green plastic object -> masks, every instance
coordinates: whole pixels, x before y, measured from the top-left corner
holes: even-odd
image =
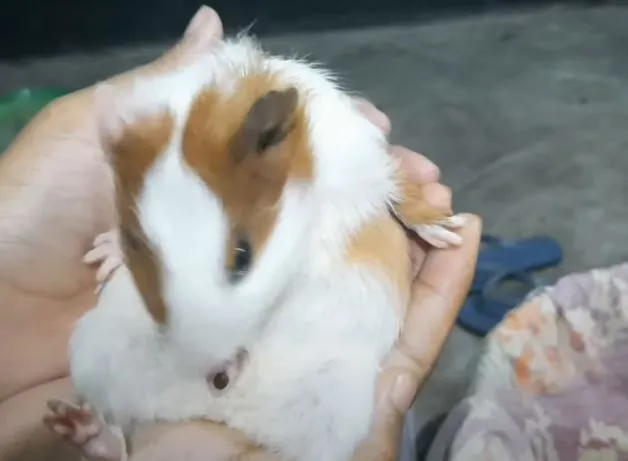
[[[31,89],[25,88],[0,98],[0,154],[3,153],[15,137],[30,120],[44,107],[52,101],[68,93],[62,90],[46,89]]]

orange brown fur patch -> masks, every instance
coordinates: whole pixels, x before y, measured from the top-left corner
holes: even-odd
[[[366,265],[379,268],[394,284],[402,296],[404,307],[409,299],[412,279],[412,268],[409,250],[409,240],[403,227],[391,216],[387,214],[377,218],[366,224],[348,245],[346,258],[349,264]]]
[[[161,273],[158,261],[140,225],[136,208],[136,201],[144,182],[145,176],[156,160],[168,145],[173,135],[174,123],[173,117],[167,112],[126,126],[120,138],[107,141],[116,182],[116,205],[119,212],[121,241],[126,261],[150,314],[157,323],[162,324],[166,322],[166,309],[161,296]]]
[[[193,102],[183,136],[183,150],[186,161],[195,170],[211,191],[221,199],[232,228],[231,240],[227,243],[229,256],[226,267],[231,267],[235,258],[234,245],[239,235],[246,235],[255,254],[261,252],[274,226],[278,212],[278,205],[284,186],[289,179],[310,180],[313,175],[313,158],[309,143],[308,126],[304,108],[295,90],[281,86],[272,74],[264,73],[248,75],[240,80],[232,94],[224,94],[212,88],[203,91]],[[282,140],[261,153],[255,151],[267,127],[276,127]]]
[[[401,200],[394,204],[395,212],[406,226],[412,226],[436,223],[452,215],[452,209],[439,209],[432,206],[426,201],[420,185],[409,182],[400,171],[398,174],[398,181],[400,192]]]

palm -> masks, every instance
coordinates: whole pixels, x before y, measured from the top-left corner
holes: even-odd
[[[59,379],[67,374],[67,341],[74,321],[95,302],[95,270],[83,264],[82,259],[96,235],[111,229],[114,223],[112,179],[95,138],[92,89],[86,89],[54,104],[38,116],[0,160],[0,337],[0,369],[11,373],[0,373],[0,418],[12,420],[11,431],[0,431],[0,450],[18,427],[27,435],[39,426],[44,400],[70,390],[68,380]],[[401,414],[407,410],[419,384],[426,376],[447,334],[470,279],[479,239],[479,225],[477,221],[465,231],[468,244],[458,252],[429,254],[417,245],[413,251],[415,266],[420,270],[400,343],[385,367],[380,384],[384,392],[400,373],[413,376],[401,401],[378,408],[376,426],[364,457],[358,455],[356,459],[395,459]],[[169,459],[169,449],[176,458],[182,445],[198,452],[191,459],[211,459],[214,452],[251,455],[246,459],[269,460],[273,457],[252,449],[241,435],[220,426],[181,425],[177,428],[156,432],[160,442],[152,445],[157,452],[142,449],[133,459]],[[206,10],[196,15],[181,43],[156,62],[111,80],[115,85],[126,86],[131,75],[140,72],[159,72],[192,60],[209,49],[223,31],[215,12]],[[437,184],[439,171],[423,158],[395,146],[392,155],[399,154],[415,182],[426,184],[425,193],[440,204],[450,203],[449,191]],[[390,127],[385,116],[367,104],[362,107],[369,118],[388,133]],[[23,440],[10,442],[33,447],[37,445],[30,436]],[[49,457],[47,450],[41,457]]]
[[[114,223],[112,179],[95,135],[94,123],[93,90],[89,88],[57,101],[41,112],[24,130],[0,160],[0,317],[0,369],[14,371],[0,374],[0,402],[12,395],[19,389],[41,383],[64,374],[67,368],[66,351],[69,331],[73,323],[94,301],[95,279],[93,269],[83,264],[82,259],[96,235],[110,229]],[[194,59],[207,50],[221,33],[221,25],[215,13],[206,11],[197,18],[202,19],[180,43],[155,62],[109,80],[115,85],[124,86],[138,73],[154,73],[173,68]],[[199,34],[199,26],[207,29]]]
[[[70,137],[57,142],[52,138],[29,158],[15,156],[25,139],[19,139],[0,164],[0,175],[3,179],[0,189],[0,241],[3,256],[0,262],[0,298],[2,302],[0,313],[0,366],[9,370],[9,362],[17,361],[27,365],[19,380],[0,384],[0,400],[27,382],[40,382],[62,374],[66,367],[66,346],[69,329],[73,322],[94,300],[94,277],[92,271],[81,263],[82,255],[88,247],[95,231],[112,225],[113,214],[110,202],[110,182],[102,157],[92,143],[86,141],[87,137],[79,122],[77,131]],[[65,126],[51,126],[52,120],[45,111],[34,122],[29,130],[42,131],[41,137],[46,140],[46,134],[63,130]],[[15,344],[29,345],[16,351]],[[62,125],[70,120],[66,118],[59,121]],[[62,107],[53,107],[49,110],[62,110]]]

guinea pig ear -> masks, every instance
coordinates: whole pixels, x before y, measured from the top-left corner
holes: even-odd
[[[263,155],[269,150],[283,141],[293,127],[294,117],[298,102],[298,92],[293,86],[281,91],[271,91],[256,101],[249,111],[241,128],[236,134],[233,140],[232,147],[233,155],[237,162],[249,155]]]

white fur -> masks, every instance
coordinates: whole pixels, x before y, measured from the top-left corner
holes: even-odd
[[[149,317],[126,266],[120,266],[103,289],[97,306],[80,320],[71,339],[71,371],[76,390],[113,423],[126,427],[138,421],[204,418],[223,421],[281,453],[284,459],[306,461],[346,461],[369,430],[379,365],[397,339],[404,307],[394,284],[374,267],[349,266],[343,256],[349,239],[368,222],[388,213],[388,203],[396,195],[395,164],[387,152],[386,140],[324,72],[302,62],[263,55],[249,38],[225,42],[210,57],[172,75],[138,81],[133,98],[121,101],[102,89],[101,110],[114,110],[118,117],[104,116],[99,123],[102,135],[114,135],[138,116],[167,108],[177,116],[177,133],[166,152],[150,172],[139,200],[140,221],[165,268],[165,297],[171,316],[166,332],[160,332]],[[305,99],[315,163],[315,180],[311,186],[292,181],[284,190],[277,224],[264,252],[247,277],[234,286],[226,281],[223,266],[227,222],[218,199],[182,161],[181,133],[192,99],[207,84],[225,93],[232,91],[235,78],[265,68],[277,73],[287,83],[294,85]],[[239,346],[249,347],[249,359],[240,377],[222,393],[209,392],[206,375],[217,364],[232,357]]]

